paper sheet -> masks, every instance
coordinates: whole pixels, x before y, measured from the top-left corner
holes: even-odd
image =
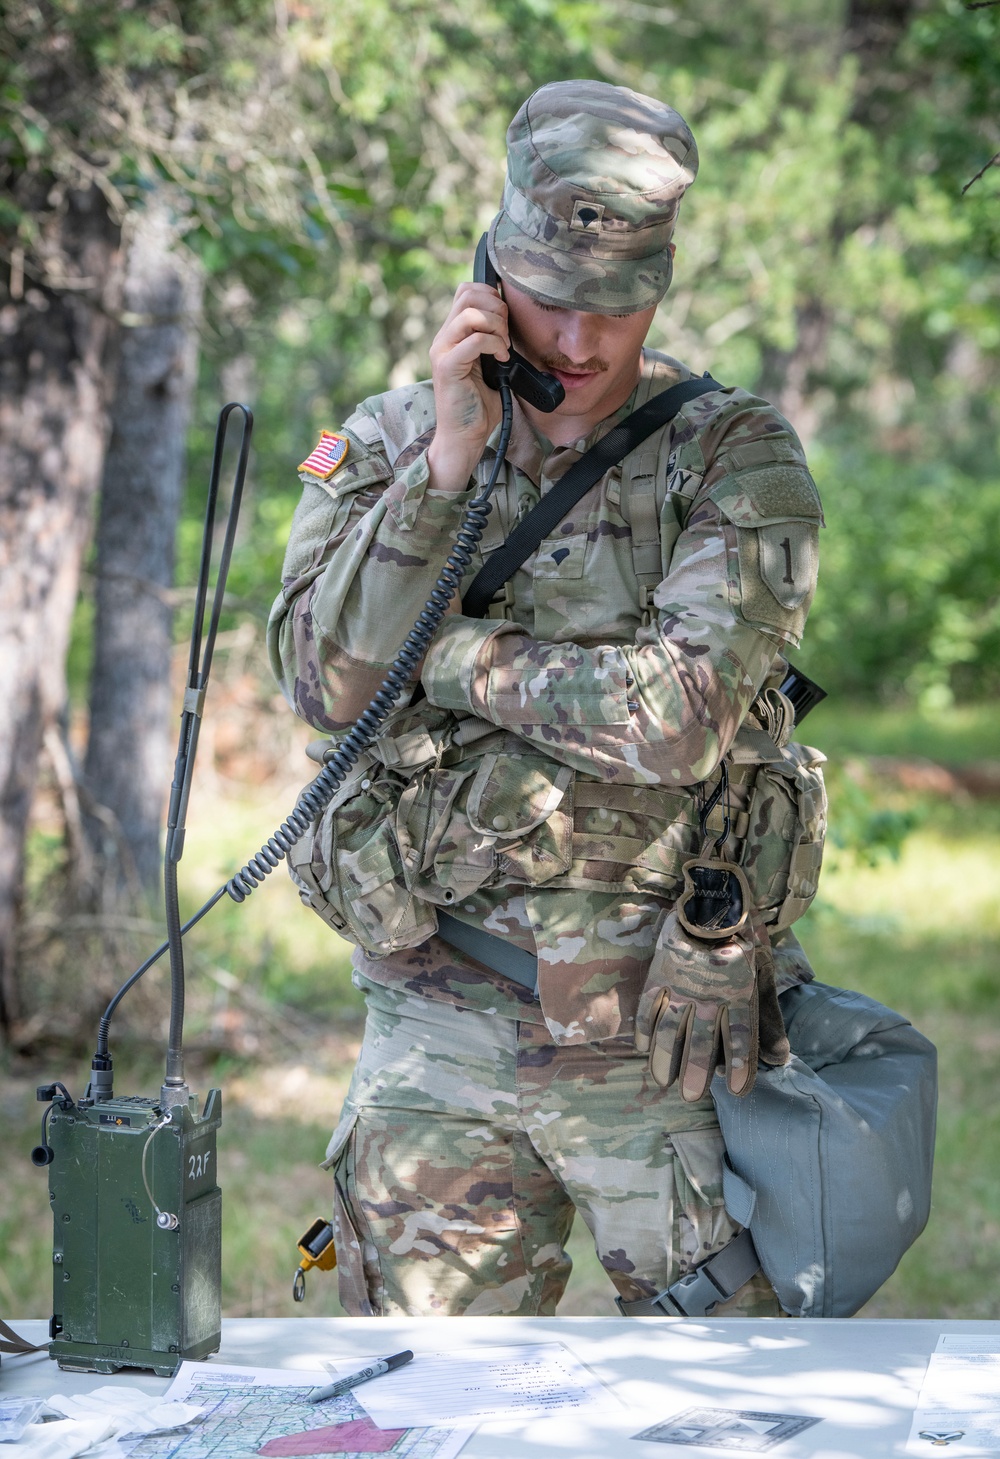
[[[944,1451],[961,1459],[978,1459],[982,1456],[995,1456],[1000,1450],[1000,1337],[944,1333],[939,1337],[937,1349],[931,1356],[921,1389],[907,1445],[907,1453],[932,1455]]]
[[[381,1432],[351,1394],[315,1405],[304,1402],[308,1393],[328,1380],[323,1370],[287,1370],[184,1362],[163,1398],[198,1404],[205,1409],[205,1418],[188,1432],[166,1438],[150,1435],[127,1448],[128,1459],[244,1459],[256,1455],[277,1459],[293,1456],[348,1454],[357,1459],[384,1454],[396,1459],[455,1459],[473,1430],[468,1425],[458,1430],[401,1425],[391,1433]],[[366,1364],[364,1355],[347,1366],[348,1373]]]
[[[570,1350],[558,1342],[472,1349],[416,1355],[412,1362],[388,1375],[359,1386],[354,1396],[381,1429],[429,1423],[437,1427],[542,1417],[554,1414],[622,1411],[619,1401]],[[352,1371],[339,1364],[337,1377]]]

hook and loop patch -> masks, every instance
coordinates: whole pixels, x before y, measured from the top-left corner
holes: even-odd
[[[312,475],[324,482],[330,480],[347,456],[349,443],[345,437],[323,430],[318,444],[311,454],[299,465],[298,470]]]

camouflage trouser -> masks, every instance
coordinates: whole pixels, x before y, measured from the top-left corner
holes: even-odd
[[[350,1315],[552,1315],[571,1271],[565,1248],[576,1208],[592,1233],[600,1259],[620,1295],[628,1301],[652,1295],[727,1242],[737,1229],[723,1208],[721,1188],[722,1141],[710,1099],[691,1106],[654,1084],[628,1038],[564,1047],[554,1046],[544,1025],[514,1021],[363,982],[369,1004],[365,1039],[341,1119],[327,1153],[335,1178],[336,1243],[342,1304]],[[780,1314],[773,1291],[760,1273],[716,1313],[761,1316]]]

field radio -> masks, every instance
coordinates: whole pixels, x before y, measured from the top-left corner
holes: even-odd
[[[167,941],[116,994],[101,1019],[88,1089],[75,1101],[61,1083],[40,1086],[36,1097],[46,1103],[40,1144],[32,1151],[33,1164],[48,1169],[53,1222],[53,1304],[49,1351],[62,1368],[109,1373],[121,1367],[150,1368],[159,1375],[171,1375],[182,1360],[200,1358],[218,1349],[221,1337],[221,1193],[217,1181],[217,1134],[221,1121],[221,1092],[211,1089],[202,1108],[185,1081],[183,1056],[184,968],[177,879],[199,730],[248,462],[253,417],[246,407],[231,403],[220,413],[211,473],[180,735],[168,810],[164,876]],[[170,952],[171,1012],[164,1082],[157,1098],[115,1094],[109,1040],[110,1020],[120,1000],[165,950]],[[240,411],[243,425],[208,630],[204,632],[219,485],[229,417]]]
[[[164,875],[167,940],[118,990],[101,1018],[87,1091],[76,1101],[58,1081],[38,1088],[38,1101],[45,1103],[40,1144],[32,1152],[32,1162],[48,1170],[53,1222],[53,1305],[49,1351],[62,1368],[103,1373],[134,1366],[170,1376],[183,1360],[204,1357],[218,1349],[221,1338],[221,1201],[216,1160],[222,1101],[219,1089],[210,1090],[202,1107],[185,1080],[182,1048],[185,988],[182,938],[226,894],[240,904],[269,875],[326,807],[412,681],[473,557],[492,505],[489,499],[502,470],[513,421],[509,364],[497,371],[503,418],[491,477],[469,503],[436,586],[368,707],[349,731],[326,754],[323,769],[303,791],[291,813],[258,852],[184,924],[180,922],[177,882],[195,754],[248,461],[253,420],[247,407],[230,403],[220,412],[211,473],[180,735],[168,811]],[[171,1010],[164,1082],[157,1097],[115,1094],[109,1040],[111,1018],[120,1001],[164,952],[170,952]],[[229,420],[234,411],[242,414],[242,431],[207,633],[205,627],[217,501]],[[294,1296],[301,1301],[306,1269],[330,1269],[335,1260],[328,1223],[318,1222],[302,1238]]]

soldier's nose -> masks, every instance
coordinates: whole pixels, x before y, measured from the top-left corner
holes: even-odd
[[[597,353],[598,336],[593,315],[580,311],[567,313],[562,321],[558,343],[561,350],[574,364],[581,366]]]

